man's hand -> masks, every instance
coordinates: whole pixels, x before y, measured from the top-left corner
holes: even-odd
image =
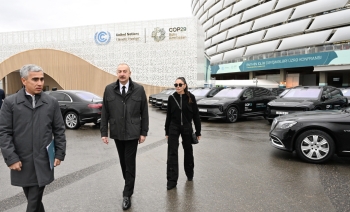
[[[108,138],[109,137],[103,137],[101,138],[104,143],[107,144],[109,143]]]
[[[17,171],[21,171],[22,164],[20,160],[19,162],[17,162],[9,166],[10,169],[13,170]]]
[[[54,165],[55,168],[56,166],[60,165],[61,161],[62,160],[58,160],[60,159],[55,158]]]
[[[145,141],[146,137],[147,136],[140,135],[139,142],[139,144],[143,143]]]

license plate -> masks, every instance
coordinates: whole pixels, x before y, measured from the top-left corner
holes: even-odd
[[[288,112],[278,111],[276,111],[276,114],[284,115],[288,114]]]
[[[203,109],[199,108],[199,112],[207,112],[207,109]]]

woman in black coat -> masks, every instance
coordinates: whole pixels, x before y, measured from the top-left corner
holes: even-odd
[[[176,92],[168,97],[167,113],[165,125],[166,137],[168,141],[167,175],[167,189],[169,190],[176,187],[179,173],[178,156],[179,137],[181,134],[182,140],[182,144],[184,151],[184,168],[188,181],[192,181],[194,174],[194,161],[192,144],[191,140],[193,131],[192,126],[192,119],[195,126],[197,139],[200,140],[201,132],[201,124],[195,96],[188,91],[188,86],[184,77],[180,77],[176,79],[174,86],[176,87]]]

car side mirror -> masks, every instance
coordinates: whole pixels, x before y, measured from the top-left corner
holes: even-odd
[[[327,97],[323,95],[321,98],[322,101],[324,101],[328,99]]]

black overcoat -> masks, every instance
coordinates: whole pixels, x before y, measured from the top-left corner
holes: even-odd
[[[17,171],[11,170],[11,184],[15,186],[19,186],[23,187],[40,185],[40,187],[51,183],[54,179],[54,171],[50,169],[48,154],[46,148],[54,137],[55,140],[55,158],[64,161],[66,147],[65,128],[59,105],[56,99],[42,92],[34,109],[26,97],[24,87],[21,90],[5,99],[0,112],[0,147],[6,164],[9,166],[14,163],[20,161],[22,162],[22,171]]]

